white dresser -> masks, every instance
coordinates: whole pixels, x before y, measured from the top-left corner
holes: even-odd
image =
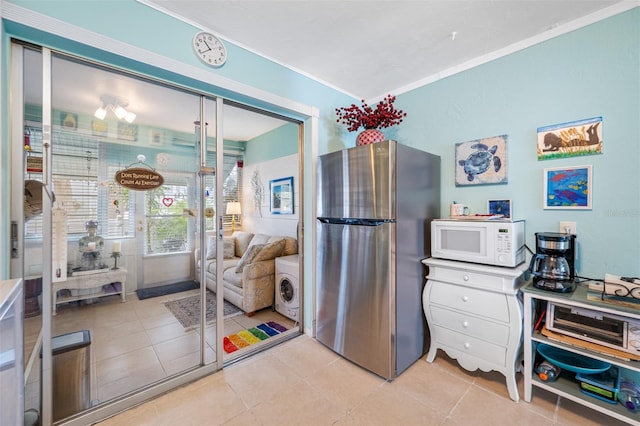
[[[515,268],[496,267],[470,263],[429,258],[422,261],[429,269],[426,285],[423,294],[423,306],[431,337],[430,349],[427,358],[427,362],[434,362],[438,349],[443,349],[449,356],[457,360],[462,367],[470,371],[480,369],[487,372],[493,370],[500,372],[505,376],[509,395],[515,402],[519,400],[515,376],[522,353],[523,311],[519,288],[525,285],[528,265],[523,264]]]

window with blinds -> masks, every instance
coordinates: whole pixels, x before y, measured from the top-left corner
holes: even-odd
[[[96,140],[73,137],[58,133],[53,133],[58,135],[54,140],[52,154],[52,171],[53,183],[52,188],[56,198],[56,202],[64,208],[67,213],[67,228],[68,234],[86,234],[85,224],[86,220],[95,220],[99,222],[98,235],[105,236],[104,227],[100,223],[98,216],[98,144]]]
[[[146,216],[145,249],[145,254],[159,254],[188,250],[188,220],[190,216],[189,178],[179,174],[163,173],[164,185],[152,190],[145,192]]]
[[[118,167],[109,165],[100,159],[106,158],[106,143],[101,144],[95,138],[62,130],[52,132],[52,189],[56,203],[64,208],[67,214],[67,230],[69,236],[81,236],[86,234],[85,223],[89,220],[98,220],[98,235],[105,237],[125,237],[134,235],[135,204],[130,191],[115,184],[113,178]],[[42,133],[40,128],[30,127],[25,130],[29,133],[32,152],[27,155],[42,156]],[[25,238],[42,238],[42,215],[25,222]],[[42,181],[42,173],[27,173],[27,179]]]
[[[185,251],[194,246],[194,241],[191,241],[192,236],[189,232],[188,220],[197,218],[198,212],[193,210],[197,204],[197,195],[193,189],[195,185],[196,174],[174,173],[165,172],[164,177],[164,185],[154,190],[145,192],[145,217],[146,221],[145,242],[145,254],[149,255]],[[226,213],[226,202],[239,200],[241,189],[241,172],[242,168],[238,167],[240,156],[226,155],[223,162],[223,181],[224,209]],[[204,197],[204,208],[215,208],[216,200],[215,189],[215,176],[207,176],[205,180]],[[207,218],[205,222],[205,230],[214,230],[216,225],[216,218]],[[231,228],[232,215],[223,214],[223,229]],[[209,154],[209,164],[215,164],[215,154]],[[240,222],[240,216],[236,215],[236,227]]]
[[[85,223],[89,220],[98,220],[98,235],[109,238],[135,237],[135,218],[136,214],[135,191],[119,186],[114,180],[115,173],[125,166],[118,164],[111,164],[107,161],[109,144],[83,134],[58,129],[52,133],[52,187],[56,201],[67,211],[68,235],[80,237],[86,234]],[[196,174],[183,172],[164,172],[165,185],[152,191],[145,191],[145,254],[159,254],[187,250],[193,246],[188,229],[188,217],[184,209],[194,212],[198,197],[194,190]],[[241,200],[242,180],[241,154],[225,154],[223,162],[223,229],[231,229],[232,215],[226,214],[226,203]],[[42,238],[42,215],[25,222],[25,237],[30,238]],[[215,176],[206,176],[204,207],[215,208]],[[42,156],[42,133],[38,127],[28,128],[30,134],[32,151],[29,155]],[[207,230],[215,229],[216,220],[205,220]],[[42,180],[41,173],[30,173],[26,179]],[[207,164],[216,164],[215,153],[208,153]],[[242,215],[235,215],[236,227],[241,225]],[[124,153],[128,148],[120,147]]]

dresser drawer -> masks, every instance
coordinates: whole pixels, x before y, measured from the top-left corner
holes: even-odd
[[[476,317],[442,308],[434,305],[429,307],[434,324],[472,336],[482,340],[504,346],[508,345],[509,339],[509,326],[481,319]]]
[[[439,345],[449,347],[461,353],[501,367],[506,365],[506,348],[483,341],[464,334],[453,332],[450,330],[437,326],[434,327],[436,334],[435,338]],[[459,359],[462,365],[466,364],[463,360]]]
[[[504,277],[496,274],[490,275],[472,271],[452,268],[438,267],[430,267],[429,274],[427,278],[447,282],[496,291],[502,291],[505,289],[514,288],[515,285],[513,277]]]
[[[429,280],[426,285],[430,287],[428,300],[430,305],[436,304],[467,312],[508,323],[509,321],[509,313],[507,297],[505,294],[489,292],[462,286],[448,284],[433,280]]]

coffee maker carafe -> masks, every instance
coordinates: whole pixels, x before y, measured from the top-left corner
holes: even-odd
[[[535,287],[545,290],[566,293],[575,291],[575,243],[576,235],[572,234],[552,233],[544,232],[546,233],[536,233],[536,253],[531,260],[529,270],[533,276],[533,283]]]

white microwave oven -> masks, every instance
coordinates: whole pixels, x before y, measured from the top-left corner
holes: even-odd
[[[504,220],[458,220],[436,219],[431,222],[431,256],[437,258],[468,262],[507,267],[515,267],[525,261],[525,228],[523,220],[516,221]]]

